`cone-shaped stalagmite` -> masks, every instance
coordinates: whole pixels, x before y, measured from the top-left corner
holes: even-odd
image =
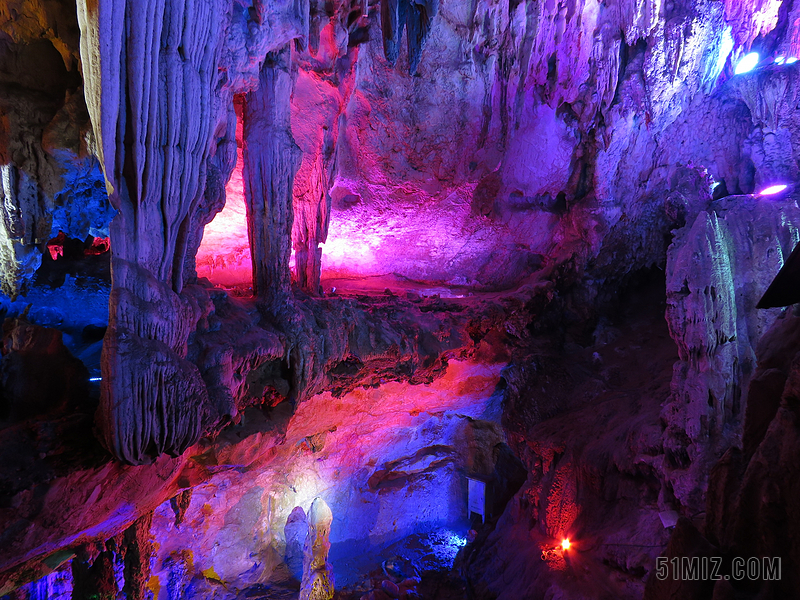
[[[316,498],[313,502],[308,515],[308,536],[306,541],[303,570],[303,577],[299,600],[331,600],[334,595],[334,581],[332,567],[327,561],[330,544],[329,538],[332,519],[332,511],[322,498]]]

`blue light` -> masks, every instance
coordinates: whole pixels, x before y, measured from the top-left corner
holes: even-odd
[[[737,75],[741,74],[746,73],[753,70],[758,64],[760,60],[759,54],[755,52],[751,52],[744,56],[738,63],[735,68],[734,73]]]
[[[460,547],[464,547],[467,543],[467,539],[463,537],[456,535],[451,535],[449,541],[452,546]]]
[[[786,60],[787,59],[783,56],[779,56],[775,58],[774,63],[780,65],[784,64],[784,63]]]
[[[786,63],[787,65],[796,63],[798,60],[798,58],[796,57],[788,57],[790,58],[786,59]]]
[[[89,378],[90,383],[91,382],[95,382],[103,380],[102,379],[102,377],[93,377]]]

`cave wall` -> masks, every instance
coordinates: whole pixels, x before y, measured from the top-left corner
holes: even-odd
[[[751,192],[755,183],[742,149],[752,130],[751,119],[735,94],[720,93],[717,87],[754,37],[777,24],[779,3],[771,3],[757,19],[742,9],[717,3],[620,3],[611,8],[587,1],[568,5],[491,2],[468,7],[443,4],[433,22],[422,60],[413,75],[384,62],[382,40],[376,36],[359,48],[354,90],[347,105],[329,236],[323,262],[333,275],[397,273],[416,280],[467,284],[482,290],[510,288],[541,264],[541,255],[561,262],[560,249],[579,253],[582,266],[611,251],[603,263],[655,264],[666,248],[654,236],[646,239],[644,229],[669,230],[661,211],[664,190],[672,191],[677,171],[694,161],[733,191]],[[396,229],[408,231],[416,238],[414,250],[406,249]],[[757,183],[779,174],[760,171]],[[621,257],[621,245],[637,250]]]
[[[2,295],[13,299],[27,290],[42,260],[41,246],[61,230],[82,240],[88,234],[106,237],[113,212],[102,189],[102,176],[94,155],[94,138],[84,100],[78,48],[80,34],[74,7],[58,2],[12,2],[0,9],[0,42],[2,49],[0,68],[0,168],[2,172],[0,195],[3,205],[3,218],[0,227],[0,255],[2,259]]]

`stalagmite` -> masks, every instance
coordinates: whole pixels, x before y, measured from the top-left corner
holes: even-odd
[[[331,600],[334,595],[334,581],[332,567],[327,561],[330,544],[329,537],[333,516],[330,508],[322,498],[316,498],[313,502],[308,515],[308,535],[305,546],[304,555],[303,577],[299,600]]]

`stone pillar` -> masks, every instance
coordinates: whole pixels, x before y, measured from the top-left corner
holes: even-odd
[[[112,243],[112,291],[109,302],[109,324],[103,349],[101,397],[97,420],[104,444],[121,460],[138,465],[161,453],[179,455],[199,438],[208,408],[207,392],[197,367],[186,360],[188,336],[195,328],[199,314],[191,299],[182,294],[187,250],[199,205],[204,201],[209,166],[216,149],[214,142],[219,119],[220,100],[220,59],[225,38],[221,33],[229,6],[222,0],[200,3],[189,0],[96,0],[80,0],[78,6],[86,103],[91,118],[111,204],[119,211],[110,228]]]
[[[246,95],[243,113],[244,160],[243,173],[249,237],[253,269],[253,289],[257,296],[270,302],[288,294],[290,290],[289,262],[291,251],[291,236],[293,220],[292,203],[293,181],[302,159],[302,153],[292,137],[290,116],[292,84],[290,72],[291,49],[288,43],[282,50],[268,53],[261,69],[258,89]]]

